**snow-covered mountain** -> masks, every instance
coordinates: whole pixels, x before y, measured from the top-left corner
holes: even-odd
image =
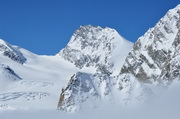
[[[93,82],[92,83],[91,87],[95,84],[98,89],[100,87],[95,83],[99,82],[99,86],[102,84],[100,79],[104,78],[104,82],[108,85],[110,85],[105,79],[114,79],[110,82],[112,86],[116,79],[112,76],[116,76],[119,72],[120,67],[122,66],[128,53],[132,48],[132,43],[126,40],[121,36],[114,29],[108,28],[103,28],[96,26],[86,25],[88,26],[81,26],[73,35],[71,39],[66,48],[62,50],[55,56],[39,56],[19,47],[11,45],[5,41],[1,40],[2,52],[0,60],[1,64],[5,64],[4,66],[8,65],[6,69],[8,69],[14,77],[21,79],[22,80],[12,81],[5,86],[2,82],[0,83],[4,86],[0,92],[0,103],[2,108],[9,109],[17,109],[36,108],[38,109],[55,108],[57,104],[59,96],[60,91],[68,82],[71,77],[75,74],[83,74],[80,76],[87,75],[87,81]],[[102,92],[101,97],[105,97],[103,89],[98,92],[98,96]],[[14,55],[4,55],[5,50]],[[96,82],[91,81],[90,77],[98,79]],[[39,106],[43,103],[47,103],[50,106]],[[15,56],[19,58],[25,60],[14,60]],[[77,75],[76,81],[80,79],[79,75]],[[26,102],[26,105],[22,104],[19,102]],[[111,91],[111,86],[106,89]],[[9,79],[13,80],[13,77],[9,77]],[[83,83],[84,79],[79,82]],[[5,78],[1,76],[3,79]],[[79,86],[80,84],[76,85]]]
[[[98,67],[99,63],[98,61],[105,66],[102,72],[98,72],[98,70],[93,74],[89,74],[81,72],[75,74],[71,78],[67,86],[63,89],[60,97],[58,106],[60,110],[67,111],[71,111],[69,112],[80,110],[81,108],[92,107],[105,101],[113,102],[117,104],[120,103],[125,105],[130,104],[133,102],[139,103],[135,100],[142,100],[138,102],[146,101],[154,89],[151,89],[151,87],[146,86],[142,83],[151,83],[155,84],[166,85],[170,83],[175,79],[179,79],[179,61],[180,25],[180,6],[178,5],[177,7],[169,11],[154,27],[150,29],[141,37],[138,40],[134,45],[132,50],[127,56],[125,62],[121,62],[124,60],[119,60],[117,56],[121,56],[121,52],[118,52],[114,55],[112,50],[114,50],[114,47],[109,48],[108,46],[114,46],[113,41],[111,37],[103,38],[105,37],[100,37],[103,41],[101,42],[93,43],[98,39],[99,34],[102,34],[100,28],[94,28],[94,26],[92,31],[92,26],[82,27],[74,34],[67,48],[66,48],[59,53],[65,59],[75,64],[76,66],[81,68],[85,65],[86,67],[90,66],[94,66]],[[122,69],[121,68],[122,65],[119,65],[118,69],[121,73],[118,75],[111,76],[111,71],[113,72],[114,64],[108,63],[113,55],[115,57],[115,61],[119,62],[124,63]],[[89,57],[96,56],[94,61],[93,65],[88,58]],[[116,47],[122,48],[120,44],[122,39],[117,42],[116,40]],[[104,40],[109,42],[113,45],[106,45],[107,43],[104,46]],[[103,46],[99,48],[105,50],[99,52],[98,46]],[[94,36],[94,29],[99,32]],[[99,56],[103,59],[97,60],[95,59]],[[91,54],[97,53],[98,50],[98,55],[96,54],[91,56]],[[126,50],[129,51],[127,46]],[[112,33],[112,30],[108,30]],[[117,50],[121,51],[120,49]]]
[[[102,28],[98,26],[86,25],[88,26],[80,26],[80,28],[76,30],[72,37],[71,37],[70,41],[65,48],[60,51],[57,55],[71,62],[77,67],[81,69],[85,67],[92,67],[96,68],[96,71],[101,73],[104,74],[110,74],[114,73],[114,75],[118,74],[121,67],[127,55],[132,48],[132,43],[126,40],[115,30],[107,27],[103,28]]]
[[[129,54],[127,57],[120,74],[124,74],[126,73],[132,75],[142,82],[149,83],[163,84],[165,85],[171,83],[174,79],[178,78],[179,80],[180,72],[180,40],[180,6],[179,4],[176,8],[169,10],[165,16],[152,28],[147,31],[142,37],[140,37],[133,47],[133,49]]]
[[[127,55],[132,49],[132,44],[119,35],[114,29],[97,27],[88,25],[89,26],[82,26],[75,32],[67,46],[67,47],[60,51],[59,55],[66,60],[72,62],[77,67],[81,69],[86,68],[86,70],[93,70],[93,72],[89,73],[81,71],[73,75],[70,80],[67,86],[62,90],[58,105],[58,108],[61,110],[71,112],[78,111],[83,108],[92,108],[97,106],[101,102],[112,103],[116,103],[124,105],[134,104],[133,103],[140,99],[144,102],[148,97],[151,92],[149,88],[138,82],[135,78],[131,80],[131,76],[121,75],[123,76],[118,76],[120,70],[124,62]]]
[[[147,31],[134,45],[130,42],[126,40],[115,30],[107,27],[103,28],[98,26],[90,26],[92,25],[82,26],[76,30],[66,47],[60,51],[57,55],[53,56],[37,55],[19,47],[10,44],[0,39],[0,110],[10,109],[14,110],[21,109],[56,109],[56,107],[61,110],[67,112],[74,112],[83,109],[94,108],[99,105],[108,104],[113,104],[122,106],[127,105],[131,106],[140,104],[149,101],[150,97],[155,94],[156,85],[151,84],[160,84],[165,85],[170,84],[173,80],[178,79],[179,81],[180,57],[179,53],[180,43],[180,4],[177,7],[171,10],[152,28]]]

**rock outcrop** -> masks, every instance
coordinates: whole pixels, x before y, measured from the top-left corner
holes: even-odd
[[[8,43],[0,39],[0,54],[2,54],[2,55],[11,59],[14,61],[15,61],[22,64],[25,63],[26,59],[23,55],[18,49],[18,47],[11,45]]]

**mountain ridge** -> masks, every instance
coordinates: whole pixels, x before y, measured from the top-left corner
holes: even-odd
[[[167,74],[162,74],[164,73],[169,70],[171,70],[167,68],[172,64],[169,64],[174,56],[178,50],[179,45],[180,41],[179,35],[180,33],[180,5],[179,5],[173,9],[169,10],[166,15],[162,18],[160,20],[154,27],[150,29],[141,37],[138,40],[133,47],[134,50],[130,52],[126,59],[126,61],[122,69],[120,74],[126,73],[130,73],[134,75],[135,77],[141,81],[147,82],[148,83],[152,83],[156,81],[160,83],[166,82],[162,80],[166,80],[168,84],[168,82],[163,75],[169,75],[168,71]],[[169,79],[171,78],[166,77]]]
[[[180,30],[180,5],[179,5],[173,9],[169,10],[165,16],[152,28],[147,31],[134,45],[132,50],[127,56],[127,57],[121,69],[119,67],[120,73],[113,79],[117,80],[110,87],[106,86],[102,88],[103,82],[98,82],[99,86],[95,86],[97,82],[95,84],[93,77],[92,79],[84,74],[86,76],[83,78],[80,77],[83,75],[76,74],[72,77],[69,83],[66,87],[62,92],[60,97],[59,106],[58,108],[63,111],[71,112],[78,111],[84,106],[83,103],[88,105],[88,103],[93,106],[92,102],[97,101],[96,96],[102,94],[95,90],[108,90],[109,93],[105,96],[110,95],[112,100],[112,92],[113,94],[112,88],[116,88],[116,95],[120,95],[116,97],[122,104],[126,104],[131,103],[131,99],[132,97],[134,102],[136,99],[140,99],[142,103],[144,100],[146,103],[148,97],[143,94],[152,94],[149,92],[155,93],[150,87],[147,91],[146,88],[139,88],[139,89],[135,96],[131,93],[132,89],[125,87],[122,86],[124,81],[127,83],[133,79],[139,81],[138,83],[132,83],[129,87],[143,86],[144,83],[156,85],[160,85],[167,86],[174,80],[180,76],[179,69],[178,59],[180,59],[179,56],[178,48],[176,49],[180,42],[179,32]],[[127,89],[127,94],[130,93],[125,100],[121,100],[121,93],[123,92],[123,88],[125,90]],[[162,79],[163,73],[165,73],[165,76],[172,75],[176,77],[173,79],[167,77],[168,80]],[[101,74],[105,75],[110,78],[111,77],[109,73],[106,72]],[[101,76],[97,75],[97,81],[101,81]],[[103,101],[103,97],[99,96],[101,101]],[[90,98],[96,98],[92,101]],[[175,55],[176,53],[176,58],[173,54],[173,51]],[[91,95],[91,93],[95,94],[97,95]],[[96,73],[90,75],[96,75]],[[107,78],[105,81],[109,81]],[[86,91],[90,89],[92,91]],[[83,95],[77,95],[81,93]],[[89,98],[83,98],[87,96]],[[142,96],[141,100],[139,97]],[[109,83],[104,83],[107,84]]]
[[[171,10],[152,28],[147,31],[134,45],[126,40],[115,30],[107,27],[103,28],[102,27],[89,25],[83,26],[76,30],[66,47],[54,56],[36,55],[22,48],[19,48],[8,43],[0,39],[0,67],[0,72],[2,75],[4,70],[11,73],[12,77],[15,77],[16,80],[11,82],[5,86],[3,82],[0,82],[2,86],[0,89],[0,104],[5,105],[7,110],[20,109],[54,109],[59,99],[59,102],[57,108],[66,112],[75,112],[83,109],[94,108],[98,107],[98,104],[104,103],[115,104],[122,106],[129,106],[143,104],[151,99],[151,96],[156,93],[153,87],[161,85],[168,87],[175,79],[179,80],[180,74],[180,62],[179,64],[180,56],[179,47],[180,41],[180,4],[177,7]],[[0,110],[3,110],[0,105]]]

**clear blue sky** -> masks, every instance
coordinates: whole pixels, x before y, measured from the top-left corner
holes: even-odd
[[[107,26],[115,29],[124,37],[128,40],[135,42],[138,38],[146,32],[149,28],[154,26],[157,22],[169,9],[173,8],[177,5],[180,4],[180,0],[0,0],[0,38],[3,39],[12,44],[17,45],[38,54],[49,55],[53,55],[60,51],[64,47],[65,47],[73,33],[80,25],[98,25],[102,27]]]

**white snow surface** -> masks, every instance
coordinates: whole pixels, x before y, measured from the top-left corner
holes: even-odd
[[[4,55],[0,54],[0,64],[5,67],[5,66],[11,68],[14,72],[16,74],[20,77],[19,78],[13,75],[1,67],[0,68],[0,110],[3,109],[9,110],[26,109],[56,109],[56,107],[61,90],[67,83],[70,78],[78,69],[73,65],[65,60],[61,59],[57,56],[40,56],[32,53],[24,49],[20,48],[19,50],[27,60],[23,65],[17,62],[12,60]]]
[[[126,119],[178,119],[180,118],[179,113],[179,109],[180,105],[179,101],[180,97],[179,91],[180,89],[180,85],[179,81],[176,81],[172,86],[167,89],[163,89],[157,88],[155,93],[158,94],[150,102],[145,105],[143,105],[139,107],[125,107],[121,105],[115,104],[107,104],[99,105],[99,108],[89,110],[85,110],[81,112],[77,113],[65,113],[61,112],[58,110],[16,110],[12,111],[12,110],[5,111],[0,111],[0,118],[3,119],[61,119],[59,118],[66,119],[111,119],[109,118],[117,119],[121,118]]]
[[[0,55],[0,72],[0,110],[17,110],[40,109],[56,109],[61,91],[68,83],[72,76],[78,72],[90,73],[92,75],[97,72],[97,68],[92,65],[87,66],[82,68],[77,67],[73,62],[70,62],[64,58],[58,55],[54,56],[38,55],[19,47],[10,44],[0,39],[0,51],[3,51]],[[95,45],[99,45],[97,50],[93,50],[94,46],[87,46],[81,53],[82,55],[87,54],[99,57],[101,65],[108,65],[112,62],[114,65],[114,75],[118,75],[120,68],[124,61],[127,54],[132,48],[132,43],[126,40],[117,33],[114,29],[97,27],[92,26],[88,25],[86,29],[95,30],[101,30],[99,31],[93,31],[92,34],[88,31],[89,35],[87,35],[90,39],[79,39],[81,40],[92,43]],[[69,45],[72,48],[77,50],[81,45],[77,39],[73,44],[71,39]],[[110,58],[106,64],[104,60],[106,57]],[[8,68],[13,72],[6,71],[3,66]],[[10,55],[3,55],[7,50]],[[75,54],[78,58],[77,52],[69,52]],[[105,46],[112,45],[108,47],[114,49],[109,49]],[[22,63],[20,58],[25,58]],[[92,37],[96,37],[97,38],[93,41]],[[104,89],[97,89],[102,91],[106,89]],[[18,57],[14,60],[14,56]],[[11,54],[16,54],[12,56]],[[90,36],[93,34],[94,36]]]

